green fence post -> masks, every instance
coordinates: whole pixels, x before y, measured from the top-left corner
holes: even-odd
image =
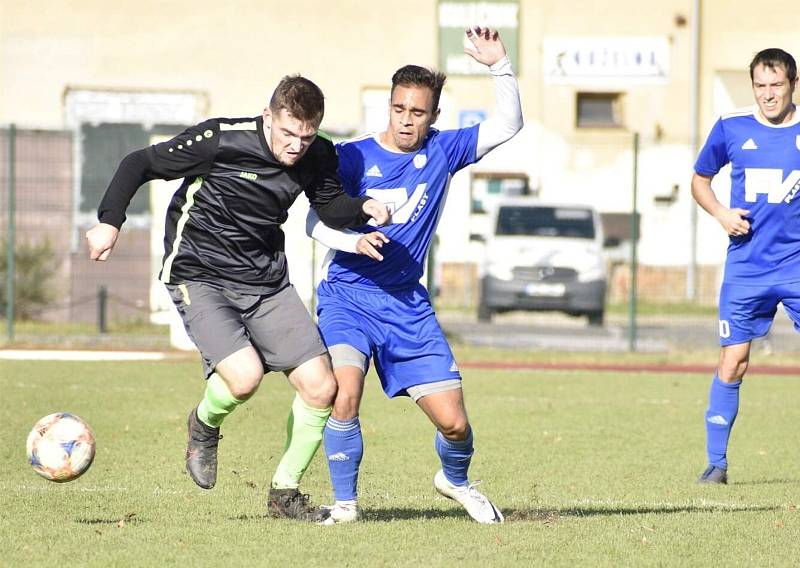
[[[638,235],[638,206],[637,202],[638,182],[639,132],[633,134],[633,170],[631,230],[631,251],[630,268],[631,272],[630,283],[629,306],[629,327],[628,347],[631,352],[636,351],[637,335],[637,282],[638,262],[637,257]]]
[[[107,325],[107,308],[108,292],[105,285],[100,285],[98,289],[97,304],[97,310],[98,332],[101,335],[106,335],[108,330]]]
[[[8,214],[7,237],[7,263],[6,306],[7,331],[8,343],[14,342],[14,301],[15,293],[14,286],[15,264],[15,149],[16,127],[12,123],[9,127],[7,140],[8,146],[8,173],[7,190]]]

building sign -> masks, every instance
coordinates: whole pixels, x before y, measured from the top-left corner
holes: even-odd
[[[666,84],[669,68],[669,43],[666,37],[549,37],[544,39],[543,64],[545,82],[552,84],[588,85],[614,85],[634,83],[641,84]]]
[[[63,100],[66,114],[65,121],[70,128],[76,128],[82,123],[97,123],[154,124],[167,124],[190,125],[195,123],[206,114],[208,99],[204,93],[193,92],[124,91],[77,89],[67,87]]]
[[[487,26],[498,30],[514,69],[518,69],[518,54],[519,0],[494,0],[470,1],[440,0],[438,7],[439,37],[439,69],[450,75],[486,75],[487,67],[477,62],[464,52],[465,29],[476,25]]]

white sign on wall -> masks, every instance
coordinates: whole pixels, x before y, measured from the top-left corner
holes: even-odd
[[[561,37],[545,37],[543,48],[545,82],[551,84],[589,85],[650,84],[666,84],[669,68],[669,43],[666,37]]]

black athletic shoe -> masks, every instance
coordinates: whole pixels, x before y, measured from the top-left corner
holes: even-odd
[[[270,517],[277,518],[285,518],[315,522],[323,522],[329,513],[324,509],[312,507],[309,503],[309,495],[300,493],[298,489],[279,489],[271,488],[269,492],[267,504],[267,510]]]
[[[717,466],[710,465],[702,474],[698,480],[698,483],[703,484],[727,484],[727,470]]]
[[[198,419],[196,409],[193,409],[188,418],[188,444],[186,454],[186,469],[195,483],[202,488],[210,489],[215,485],[217,473],[217,455],[218,443],[221,438],[220,429],[207,426]]]

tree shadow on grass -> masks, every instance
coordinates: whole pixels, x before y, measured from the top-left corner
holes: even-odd
[[[250,515],[246,514],[239,515],[226,517],[228,521],[241,521],[245,522],[254,521],[259,521],[257,522],[272,520],[272,517],[266,514],[254,514]]]
[[[547,524],[554,523],[564,518],[628,516],[652,514],[701,513],[729,513],[779,511],[781,507],[773,505],[683,505],[655,504],[653,505],[629,506],[617,506],[613,505],[603,506],[577,507],[569,507],[553,509],[509,509],[503,510],[506,520],[512,522],[516,521],[539,522]]]
[[[141,518],[135,513],[128,513],[122,517],[112,518],[79,518],[75,520],[76,523],[86,525],[115,525],[120,528],[121,528],[127,525],[135,525],[147,522],[146,520]]]
[[[507,508],[502,509],[506,522],[538,522],[546,525],[555,524],[564,519],[589,517],[614,516],[627,516],[651,514],[702,513],[729,513],[779,511],[782,507],[770,505],[683,505],[655,504],[653,505],[629,506],[602,505],[582,507],[542,508],[519,509]],[[404,508],[383,508],[371,509],[363,509],[360,521],[374,523],[413,520],[437,520],[461,518],[471,522],[469,515],[462,509],[456,508],[446,510],[436,509]],[[266,514],[254,515],[242,514],[237,516],[228,517],[228,521],[257,522],[276,520]]]
[[[387,522],[407,520],[437,520],[455,518],[461,518],[470,519],[469,515],[461,508],[454,508],[445,510],[439,509],[397,508],[385,508],[381,509],[368,509],[364,511],[362,517],[365,521],[380,522]]]
[[[728,485],[735,486],[761,485],[794,484],[800,484],[800,479],[790,479],[780,478],[778,479],[758,479],[746,481],[741,481],[729,482]]]
[[[461,509],[444,510],[432,509],[402,508],[389,508],[385,509],[368,509],[362,510],[360,520],[367,522],[389,522],[401,520],[428,520],[463,517],[468,519],[469,517],[467,513]],[[271,521],[274,520],[283,521],[286,519],[276,519],[266,514],[240,514],[242,515],[231,516],[226,519],[230,521],[255,522]]]

